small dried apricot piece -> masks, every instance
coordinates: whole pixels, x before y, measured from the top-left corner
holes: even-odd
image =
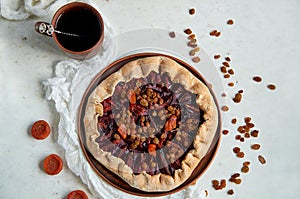
[[[48,123],[45,121],[43,120],[39,120],[37,121],[32,125],[31,132],[32,135],[35,139],[42,140],[48,137],[50,133],[50,127]]]
[[[50,155],[45,158],[43,163],[44,169],[45,172],[50,175],[55,175],[61,172],[61,171],[63,167],[63,162],[61,158],[57,155],[56,154],[52,154]]]
[[[88,197],[84,191],[80,190],[77,190],[70,192],[67,197],[67,199],[88,199]]]

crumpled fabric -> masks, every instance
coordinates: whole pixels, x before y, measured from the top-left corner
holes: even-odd
[[[67,3],[78,1],[87,3],[91,4],[95,4],[93,1],[89,0],[0,0],[0,15],[4,18],[10,20],[24,20],[31,16],[43,17],[51,15],[53,15],[56,10],[61,6]]]

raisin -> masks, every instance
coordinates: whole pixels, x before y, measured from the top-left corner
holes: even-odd
[[[237,119],[235,118],[234,117],[231,121],[232,124],[236,124],[237,123]]]
[[[196,56],[198,57],[193,57],[192,60],[195,64],[196,63],[200,62],[201,58],[200,60],[200,57]]]
[[[242,151],[238,152],[237,155],[236,153],[237,157],[242,158],[244,158],[244,152],[240,152]]]
[[[243,166],[241,170],[241,172],[246,173],[250,172],[249,171],[249,167],[247,166]]]
[[[194,15],[195,14],[195,10],[196,9],[193,8],[189,9],[189,13],[190,15]]]
[[[231,19],[230,18],[227,22],[228,25],[233,25],[234,23],[235,22]]]
[[[251,149],[255,150],[259,150],[260,149],[260,145],[258,144],[253,144],[252,146],[251,144]]]
[[[231,61],[230,57],[225,57],[225,60],[229,62]]]
[[[228,192],[228,195],[233,195],[234,193],[233,189],[229,189],[231,190],[228,190],[227,194]]]
[[[271,90],[275,90],[276,88],[277,87],[273,84],[269,84],[268,86],[267,84],[267,88]]]
[[[253,77],[253,80],[256,82],[261,82],[262,80],[262,78],[258,76],[254,76],[256,77]]]
[[[233,152],[237,154],[238,153],[240,152],[240,148],[238,147],[234,147],[233,150]]]
[[[253,137],[258,137],[259,131],[258,130],[254,130],[250,132],[250,135]]]
[[[221,56],[222,55],[214,55],[214,59],[219,59]]]
[[[238,93],[234,95],[236,96],[233,98],[233,100],[235,103],[240,103],[242,99],[242,97],[241,93]]]
[[[173,31],[169,33],[169,35],[171,38],[175,38],[176,36],[175,32]]]
[[[210,34],[209,32],[210,36],[215,36],[218,31],[216,30],[211,31]]]
[[[234,85],[234,83],[233,82],[229,82],[228,85],[228,86],[233,87]]]
[[[188,28],[184,30],[185,33],[189,35],[192,34],[192,30],[189,28]]]
[[[221,109],[221,110],[225,112],[229,110],[229,107],[225,105],[226,106],[222,106]]]
[[[260,156],[259,154],[258,159],[261,164],[265,164],[266,162],[265,158],[261,155]]]

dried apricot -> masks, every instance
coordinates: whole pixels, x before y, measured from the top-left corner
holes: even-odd
[[[44,169],[45,172],[50,175],[55,175],[61,172],[61,171],[63,167],[63,162],[61,158],[57,155],[56,154],[52,154],[50,155],[45,158],[43,163]]]
[[[67,199],[88,199],[88,197],[84,191],[80,190],[77,190],[70,192],[67,197]]]
[[[32,135],[35,139],[42,140],[48,137],[50,133],[50,128],[49,124],[45,121],[44,120],[40,120],[38,121],[37,121],[32,125],[31,132]]]

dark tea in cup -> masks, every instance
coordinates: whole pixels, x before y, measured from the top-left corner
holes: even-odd
[[[99,40],[101,36],[102,29],[101,28],[101,23],[98,19],[97,15],[86,8],[81,6],[77,6],[79,7],[74,7],[67,10],[59,15],[54,28],[57,30],[78,35],[79,36],[71,36],[63,34],[56,34],[57,40],[63,47],[67,49],[75,52],[79,52],[87,50],[91,48],[96,45]]]
[[[64,52],[71,57],[77,59],[82,59],[89,58],[95,55],[100,49],[103,41],[104,35],[104,23],[102,18],[99,12],[95,8],[88,4],[80,2],[74,2],[65,5],[58,9],[52,19],[51,24],[44,22],[36,22],[36,30],[40,33],[45,35],[52,36],[54,40],[59,47]]]

